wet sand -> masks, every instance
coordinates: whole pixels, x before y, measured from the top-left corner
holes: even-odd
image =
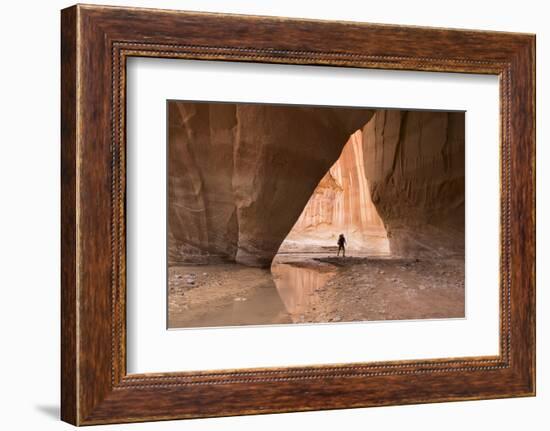
[[[176,266],[169,268],[168,328],[203,327],[300,323],[340,322],[464,317],[464,261],[463,257],[428,260],[424,259],[398,259],[380,256],[354,256],[343,259],[322,253],[311,254],[287,253],[277,255],[270,270],[252,268],[236,264],[194,265]]]

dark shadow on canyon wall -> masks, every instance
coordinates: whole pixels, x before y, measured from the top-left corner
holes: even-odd
[[[355,133],[362,151],[364,174],[367,180],[369,196],[383,223],[392,255],[400,256],[432,255],[436,256],[464,254],[464,113],[242,104],[181,102],[169,101],[168,106],[168,265],[207,263],[218,261],[236,262],[250,266],[269,267],[280,246],[296,223],[317,187],[340,156],[351,135]]]

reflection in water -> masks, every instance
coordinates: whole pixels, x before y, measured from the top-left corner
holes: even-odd
[[[194,267],[178,267],[178,273],[170,275],[174,285],[178,283],[193,283],[196,287],[184,291],[179,295],[174,291],[169,294],[168,327],[173,328],[207,327],[277,324],[303,322],[303,314],[316,308],[319,303],[318,290],[323,287],[334,274],[329,267],[301,261],[282,263],[275,260],[270,271],[247,268],[237,265],[214,265],[200,268]],[[237,285],[239,290],[233,290]]]
[[[334,275],[334,271],[327,271],[323,268],[318,266],[309,267],[305,267],[284,263],[274,263],[271,269],[278,292],[285,306],[287,311],[292,317],[295,322],[300,320],[300,315],[314,308],[319,305],[319,297],[316,292],[325,285],[328,281]]]

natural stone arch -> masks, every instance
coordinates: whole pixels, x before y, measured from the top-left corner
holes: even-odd
[[[338,158],[350,135],[358,129],[362,130],[364,163],[373,201],[386,227],[392,253],[399,255],[437,254],[463,252],[464,246],[464,113],[308,107],[243,104],[219,104],[172,102],[169,106],[169,262],[179,263],[190,255],[232,261],[254,266],[269,267],[280,245],[298,218],[320,180]]]

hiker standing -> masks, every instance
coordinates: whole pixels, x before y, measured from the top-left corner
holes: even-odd
[[[338,257],[340,254],[341,249],[343,253],[343,257],[345,257],[345,250],[346,240],[344,236],[344,234],[340,234],[337,242],[338,246],[338,250],[337,255]]]

